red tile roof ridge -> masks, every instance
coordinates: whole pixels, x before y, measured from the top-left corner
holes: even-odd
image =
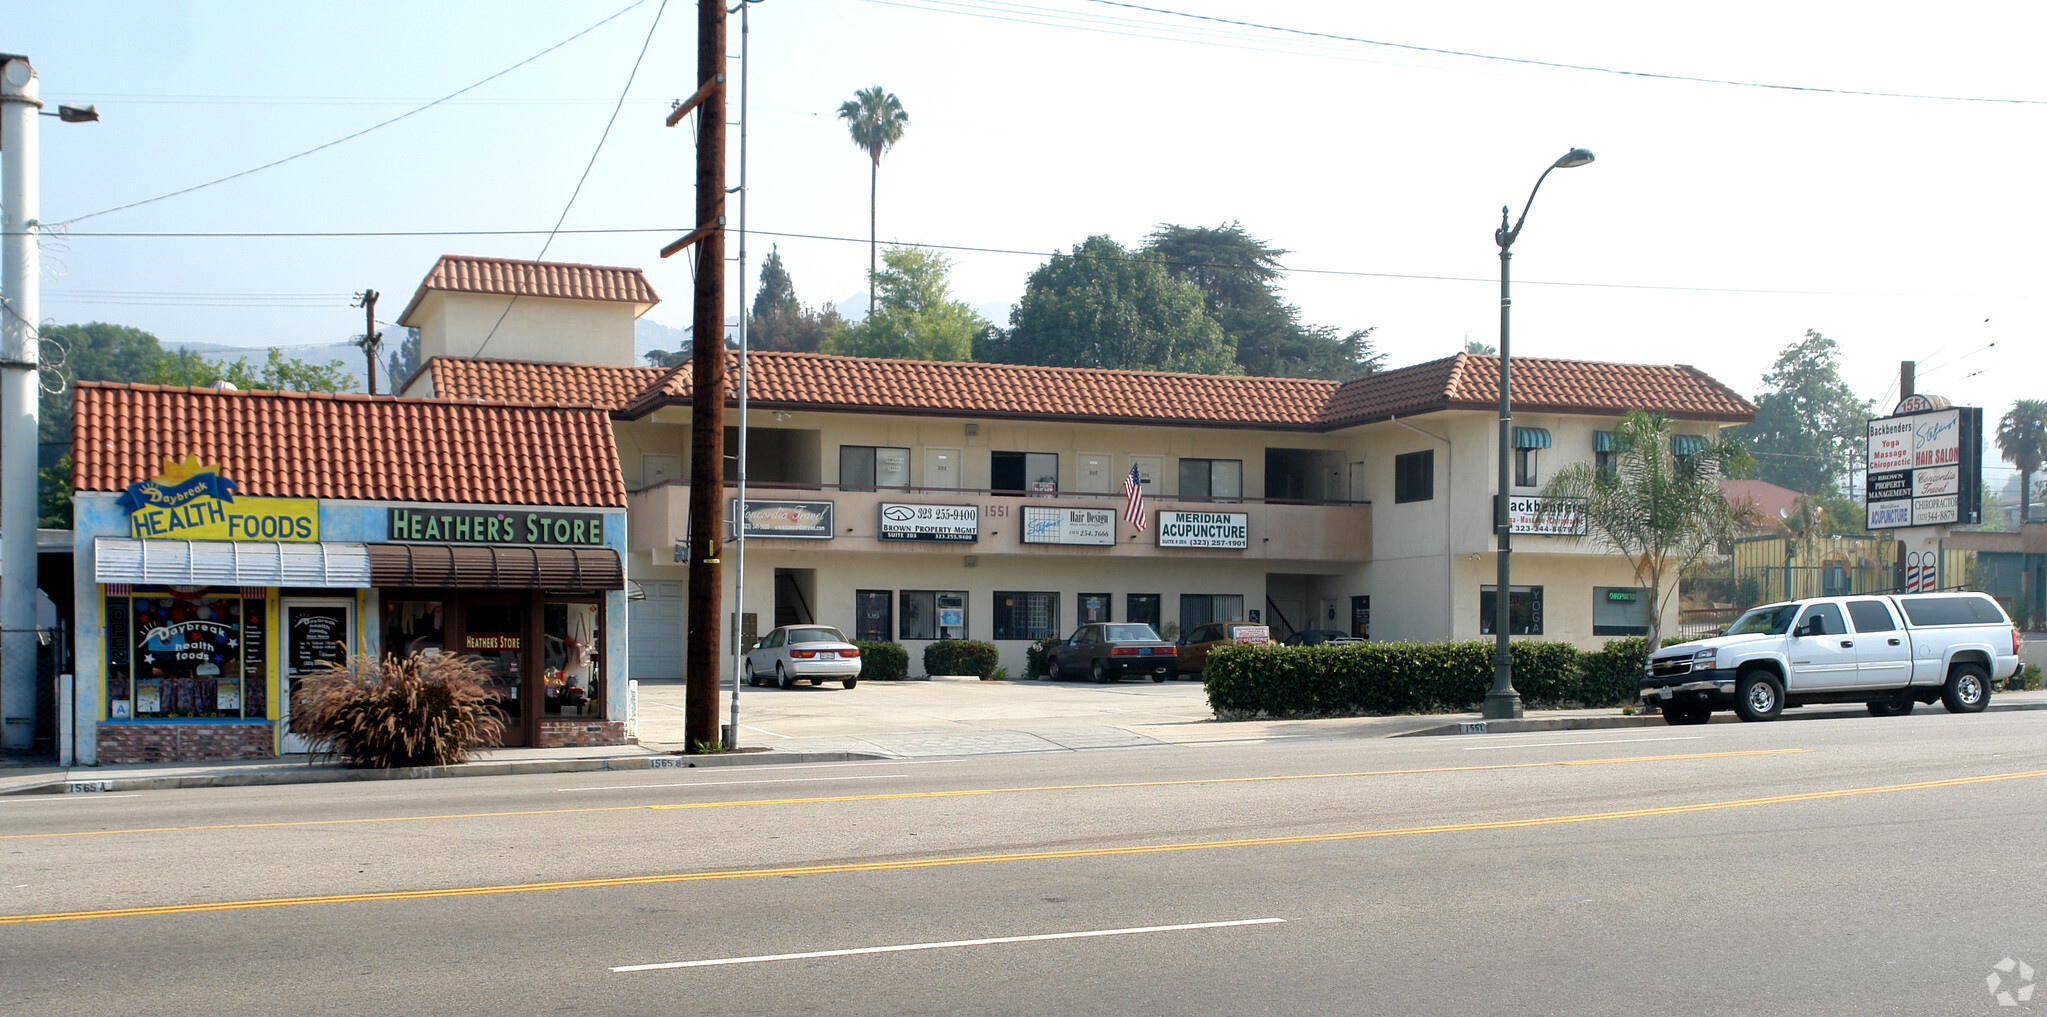
[[[80,380],[72,383],[74,388],[112,389],[173,394],[189,394],[230,397],[256,397],[319,401],[398,403],[410,406],[449,406],[465,408],[518,409],[541,409],[608,412],[608,408],[594,404],[564,401],[405,397],[386,394],[370,395],[365,393],[252,389],[220,389],[209,386],[184,386],[129,382]]]
[[[642,269],[635,267],[532,260],[476,255],[442,254],[423,278],[414,295],[396,320],[404,325],[430,290],[524,296],[654,304],[661,301]],[[531,276],[546,274],[573,275],[579,273],[613,278],[616,293],[591,292],[568,295],[544,292]],[[465,279],[454,279],[455,270],[469,267],[489,267],[504,271],[507,278],[491,280],[491,285],[479,286]],[[511,273],[525,273],[527,277],[513,277]]]

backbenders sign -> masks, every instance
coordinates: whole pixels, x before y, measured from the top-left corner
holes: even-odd
[[[318,540],[318,502],[313,499],[238,497],[238,483],[222,474],[220,465],[202,466],[197,457],[189,455],[180,461],[167,461],[160,476],[128,486],[117,502],[130,513],[132,537],[147,539],[313,542]]]

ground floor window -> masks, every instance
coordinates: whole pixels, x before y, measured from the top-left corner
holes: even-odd
[[[1370,639],[1370,607],[1371,599],[1369,595],[1351,596],[1351,635],[1357,638]]]
[[[922,591],[906,590],[901,593],[900,636],[903,640],[967,639],[967,594],[963,591]]]
[[[1246,617],[1244,611],[1244,597],[1240,595],[1182,594],[1180,600],[1180,627],[1182,632],[1189,631],[1195,627],[1213,622],[1244,621]]]
[[[1509,635],[1538,635],[1543,633],[1543,586],[1511,586],[1509,600]],[[1481,634],[1497,634],[1494,625],[1496,607],[1496,586],[1485,586],[1481,588],[1480,607]]]
[[[1159,594],[1141,594],[1134,593],[1126,595],[1126,622],[1149,624],[1156,632],[1161,624],[1161,598]]]
[[[1036,640],[1059,637],[1057,623],[1059,594],[1055,592],[1030,592],[996,591],[994,595],[994,625],[993,638],[997,640]]]
[[[266,716],[267,645],[263,591],[144,589],[107,597],[108,697],[110,713],[114,718],[151,717],[261,718]]]
[[[855,639],[861,641],[889,641],[893,639],[893,596],[890,590],[858,590],[856,594],[855,617]]]
[[[586,716],[601,711],[596,653],[593,640],[599,629],[600,604],[595,601],[547,601],[542,606],[542,672],[544,713],[558,716]]]
[[[1648,634],[1653,606],[1648,588],[1629,588],[1595,587],[1593,591],[1592,618],[1594,636],[1644,636]]]
[[[1078,624],[1105,623],[1111,621],[1111,595],[1107,593],[1083,593],[1076,596],[1079,609]]]

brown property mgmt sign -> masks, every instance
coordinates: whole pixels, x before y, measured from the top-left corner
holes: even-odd
[[[431,509],[391,507],[388,512],[390,542],[563,546],[603,546],[603,514],[599,513],[493,509]]]

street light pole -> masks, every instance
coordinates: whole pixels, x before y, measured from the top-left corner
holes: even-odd
[[[1510,272],[1511,246],[1518,237],[1535,196],[1548,173],[1557,168],[1572,168],[1593,162],[1591,151],[1575,147],[1546,168],[1535,184],[1519,218],[1509,226],[1509,208],[1503,206],[1501,224],[1494,235],[1500,250],[1499,425],[1494,529],[1497,541],[1497,570],[1493,625],[1495,630],[1494,685],[1485,698],[1482,714],[1486,719],[1509,719],[1523,716],[1522,700],[1512,683],[1512,661],[1509,636],[1511,591],[1511,526],[1508,504],[1511,493],[1512,431],[1510,329]]]

